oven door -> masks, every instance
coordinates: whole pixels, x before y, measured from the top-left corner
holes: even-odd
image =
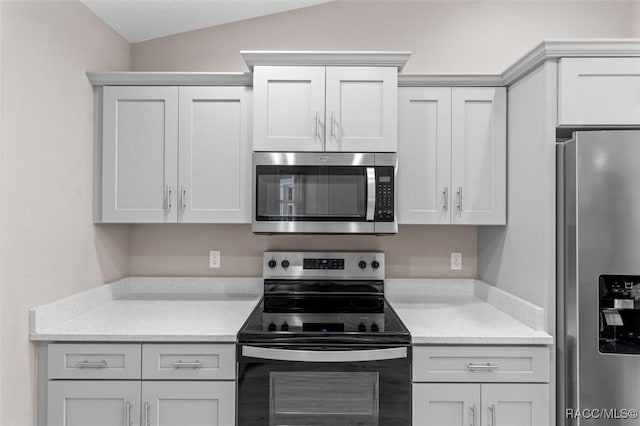
[[[252,232],[258,233],[376,233],[375,221],[395,223],[392,208],[382,208],[378,203],[391,198],[395,169],[396,154],[352,153],[253,153],[253,174],[254,190]],[[385,160],[388,164],[377,165],[378,157]]]
[[[326,347],[263,347],[240,345],[239,349],[238,426],[389,426],[409,425],[411,421],[411,356],[410,347],[370,347],[362,348]]]

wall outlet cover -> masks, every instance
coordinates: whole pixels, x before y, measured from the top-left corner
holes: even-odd
[[[210,251],[209,254],[209,267],[212,268],[220,268],[220,263],[221,253],[218,249],[214,251]]]
[[[451,255],[451,270],[462,270],[462,253],[460,252],[452,252]]]

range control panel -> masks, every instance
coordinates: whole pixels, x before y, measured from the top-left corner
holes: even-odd
[[[271,252],[264,252],[263,259],[263,277],[271,279],[325,279],[329,278],[338,279],[359,279],[382,280],[385,275],[385,258],[382,252]]]

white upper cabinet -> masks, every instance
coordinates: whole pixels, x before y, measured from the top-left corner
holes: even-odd
[[[412,87],[410,88],[400,88],[398,93],[399,101],[398,105],[399,113],[398,159],[399,165],[397,173],[398,189],[397,214],[399,224],[450,224],[451,137],[451,88]]]
[[[298,152],[302,151],[393,152],[397,151],[397,67],[255,66],[254,71],[254,151],[273,151]]]
[[[177,171],[178,111],[178,87],[105,87],[103,92],[102,153],[102,222],[125,223],[141,222],[150,223],[175,222],[177,218],[176,198]]]
[[[399,110],[398,223],[403,224],[450,224],[497,225],[506,223],[506,90],[502,88],[464,88],[405,87],[399,89]]]
[[[558,125],[565,126],[640,126],[640,58],[561,58],[559,66]]]
[[[180,87],[179,140],[179,221],[187,223],[250,223],[250,144],[249,140],[251,132],[250,108],[251,90],[245,87]]]
[[[105,86],[102,95],[102,158],[97,162],[102,171],[100,202],[97,206],[96,222],[109,223],[250,223],[250,187],[251,89],[243,86],[223,87],[161,87]]]
[[[456,224],[497,225],[506,223],[506,88],[453,88],[452,93],[452,196],[453,206],[451,223]]]
[[[255,151],[324,151],[324,139],[325,67],[290,67],[264,66],[254,68],[254,142],[253,147]]]
[[[326,101],[325,118],[326,128],[325,151],[364,152],[395,152],[397,148],[397,69],[389,67],[326,67]]]

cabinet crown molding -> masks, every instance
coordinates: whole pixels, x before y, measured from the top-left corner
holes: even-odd
[[[503,83],[508,86],[514,83],[548,60],[564,57],[633,57],[640,56],[640,38],[617,38],[615,39],[548,39],[544,40],[524,55],[502,73]]]
[[[403,68],[411,55],[411,51],[241,51],[240,53],[250,70],[255,66],[374,66],[397,67],[399,71]]]
[[[93,86],[206,86],[252,86],[253,82],[253,77],[251,73],[245,73],[239,72],[231,73],[209,72],[87,72],[87,77]]]

